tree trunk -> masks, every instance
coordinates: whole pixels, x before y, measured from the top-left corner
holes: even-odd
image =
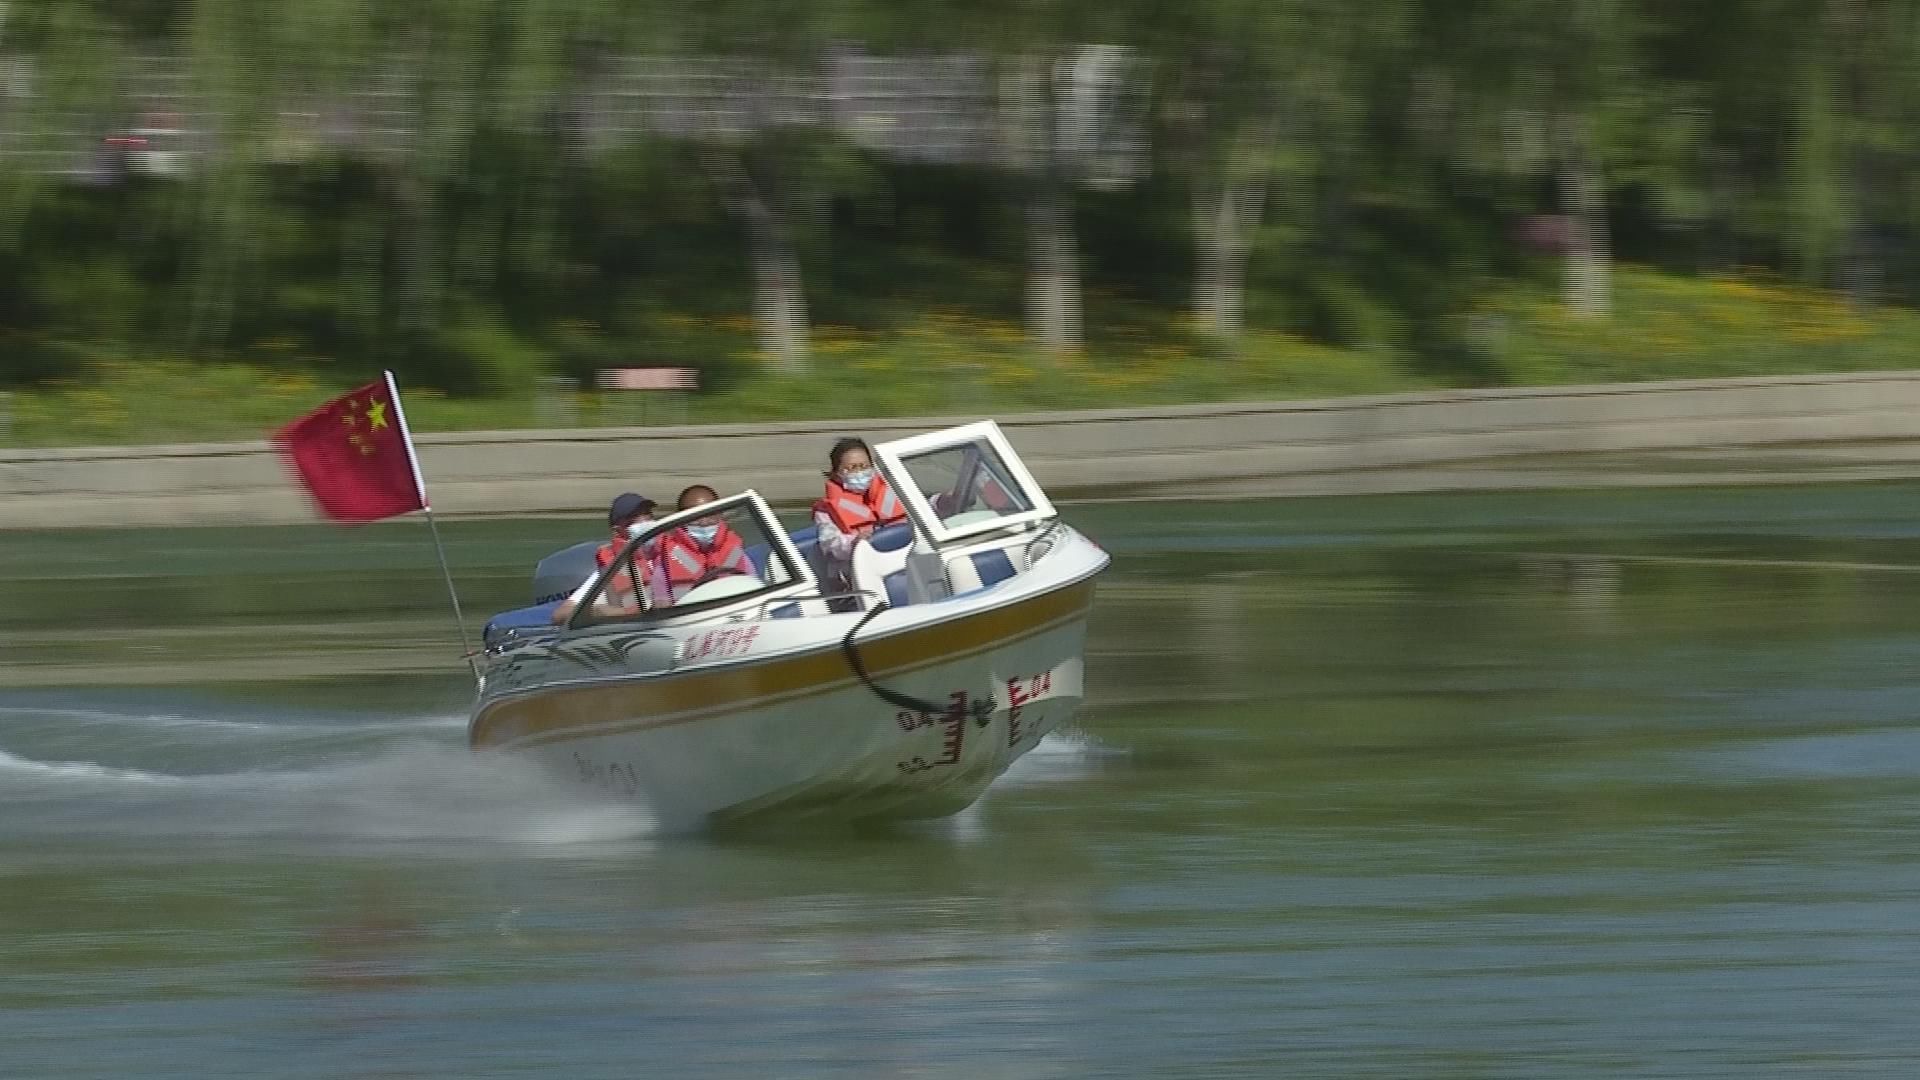
[[[1856,305],[1874,304],[1882,292],[1883,275],[1875,235],[1863,209],[1867,204],[1862,194],[1867,188],[1856,179],[1853,189],[1853,217],[1843,232],[1843,253],[1841,262],[1840,289]]]
[[[1591,143],[1584,131],[1575,131],[1564,140],[1559,182],[1563,214],[1570,225],[1564,277],[1564,297],[1569,310],[1579,317],[1604,318],[1610,314],[1610,245],[1607,225],[1603,177]]]
[[[1082,344],[1082,317],[1079,273],[1070,197],[1053,185],[1047,183],[1030,195],[1027,213],[1030,261],[1028,292],[1029,333],[1042,349],[1055,356],[1078,351]]]
[[[1070,182],[1063,167],[1056,135],[1056,100],[1049,59],[1029,59],[1018,68],[1014,97],[1012,141],[1016,149],[1017,168],[1025,174],[1029,261],[1027,300],[1029,338],[1047,353],[1056,356],[1078,351],[1082,345],[1082,301]]]
[[[761,184],[756,182],[743,155],[715,149],[703,155],[731,210],[740,220],[746,232],[755,284],[753,311],[759,347],[786,374],[805,374],[809,364],[809,322],[800,263],[785,221]]]
[[[1223,238],[1219,236],[1220,211],[1227,198],[1224,189],[1203,177],[1195,177],[1192,198],[1192,225],[1195,263],[1193,289],[1193,319],[1202,333],[1216,338],[1219,333],[1221,284],[1226,253]]]
[[[430,180],[420,174],[421,163],[402,159],[394,164],[397,175],[392,178],[392,203],[397,241],[395,253],[396,299],[394,318],[403,350],[425,347],[435,337],[442,315],[434,192],[430,190]]]
[[[230,166],[222,165],[223,176],[209,187],[211,191],[199,222],[196,258],[193,263],[186,343],[189,348],[225,347],[232,325],[238,276],[238,238],[242,223],[237,220],[243,204],[236,191],[242,183]]]
[[[1194,314],[1200,332],[1219,344],[1230,348],[1236,343],[1242,327],[1246,241],[1240,234],[1236,204],[1243,194],[1232,184],[1214,184],[1194,196],[1194,232],[1196,264]]]
[[[429,28],[418,30],[409,50],[388,60],[395,72],[386,101],[401,138],[376,150],[380,162],[393,248],[388,317],[392,340],[381,343],[389,363],[417,350],[431,350],[443,324],[445,298],[444,263],[440,249],[439,204],[444,192],[435,179],[444,174],[437,166],[445,136],[434,138],[427,135],[435,122],[436,87],[432,70],[435,40]]]
[[[1827,4],[1825,20],[1837,63],[1833,92],[1842,115],[1858,118],[1854,123],[1832,123],[1833,138],[1840,145],[1831,151],[1839,177],[1835,183],[1844,208],[1838,228],[1838,285],[1852,303],[1865,305],[1874,301],[1880,291],[1882,271],[1871,214],[1871,194],[1877,190],[1899,190],[1899,178],[1875,176],[1877,159],[1869,141],[1861,137],[1862,124],[1878,119],[1868,55],[1878,20],[1869,5],[1841,0]]]
[[[1226,164],[1224,175],[1214,181],[1202,180],[1194,200],[1194,232],[1196,248],[1195,316],[1201,332],[1225,348],[1236,348],[1244,328],[1245,278],[1254,233],[1263,217],[1268,187],[1268,166],[1276,139],[1277,125],[1271,122],[1239,142]]]

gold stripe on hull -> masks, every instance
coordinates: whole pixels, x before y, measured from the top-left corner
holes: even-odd
[[[484,707],[471,728],[470,743],[475,748],[536,744],[589,735],[600,736],[683,723],[831,692],[858,683],[839,648],[770,661],[732,664],[719,669],[566,687],[522,695]],[[861,659],[874,678],[913,671],[974,655],[1039,634],[1086,616],[1092,601],[1093,583],[1090,579],[1013,604],[860,643]]]

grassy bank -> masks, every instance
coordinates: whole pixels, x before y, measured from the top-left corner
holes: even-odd
[[[825,326],[815,332],[813,374],[783,377],[755,361],[742,321],[707,329],[737,336],[735,375],[718,388],[689,397],[567,392],[488,398],[451,398],[424,387],[407,390],[408,410],[416,431],[714,422],[920,414],[1003,414],[1025,411],[1386,393],[1448,385],[1419,371],[1391,349],[1334,348],[1273,331],[1252,331],[1236,359],[1213,356],[1174,325],[1107,332],[1083,356],[1041,360],[1026,348],[1019,326],[936,312],[903,331],[880,333]],[[1904,309],[1852,307],[1833,294],[1756,279],[1698,279],[1624,268],[1615,278],[1615,314],[1605,321],[1573,318],[1550,291],[1516,289],[1490,298],[1471,318],[1490,384],[1533,385],[1905,368],[1920,358],[1920,315]],[[354,382],[335,365],[290,363],[279,369],[158,359],[103,361],[88,378],[12,394],[10,445],[43,446],[254,439]]]

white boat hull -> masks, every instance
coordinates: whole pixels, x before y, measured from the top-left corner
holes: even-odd
[[[968,711],[935,717],[895,708],[859,684],[789,704],[777,704],[698,721],[557,741],[535,747],[533,753],[583,782],[614,793],[641,799],[667,825],[722,824],[763,817],[920,818],[947,816],[971,804],[1006,767],[1066,719],[1080,702],[1080,650],[1085,625],[1055,629],[1046,639],[922,672],[894,687],[931,698],[945,688],[1005,684],[1004,672],[1044,672],[1011,677],[1019,686],[1039,682],[1053,688],[1039,700],[1011,706],[1003,689],[992,712],[982,717]],[[1049,664],[1041,657],[1072,657]]]
[[[893,692],[946,708],[935,714],[889,704],[856,675],[838,648],[809,648],[648,676],[614,673],[482,703],[472,730],[475,747],[502,747],[540,759],[577,781],[642,803],[667,829],[806,818],[907,819],[951,815],[974,801],[1012,762],[1069,719],[1082,700],[1084,642],[1092,582],[1065,583],[995,606],[928,621],[912,608],[887,612],[859,637],[871,679]],[[783,627],[768,622],[754,644],[772,644]]]

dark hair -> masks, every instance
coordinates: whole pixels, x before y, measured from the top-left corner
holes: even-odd
[[[849,451],[857,449],[867,453],[871,460],[872,450],[863,439],[856,437],[844,437],[836,442],[831,449],[829,455],[829,469],[826,475],[831,476],[838,470],[840,459]]]
[[[718,496],[716,491],[709,486],[702,484],[695,484],[687,487],[681,491],[676,502],[677,509],[684,510],[689,508],[689,498],[695,494],[703,492],[709,497],[709,501],[717,500]]]

